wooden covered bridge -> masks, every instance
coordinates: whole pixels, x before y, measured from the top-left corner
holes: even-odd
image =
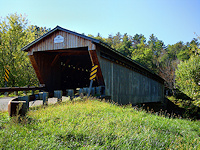
[[[164,80],[147,68],[128,58],[104,43],[98,40],[57,26],[53,29],[28,45],[22,48],[22,50],[27,52],[31,62],[35,70],[37,76],[41,84],[45,84],[46,90],[50,92],[56,90],[62,90],[88,87],[90,82],[89,78],[92,65],[98,65],[97,72],[97,76],[93,86],[105,86],[105,93],[107,96],[111,96],[111,99],[121,104],[133,103],[162,102],[164,99]]]

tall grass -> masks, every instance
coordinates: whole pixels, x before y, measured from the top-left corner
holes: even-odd
[[[131,107],[125,107],[105,102],[101,102],[96,100],[88,100],[84,101],[74,101],[51,106],[29,111],[26,118],[21,118],[21,120],[14,118],[10,119],[7,113],[0,113],[0,148],[3,149],[77,149],[200,149],[200,122],[180,119],[175,119],[163,117],[162,115],[147,113],[142,110],[138,110]]]

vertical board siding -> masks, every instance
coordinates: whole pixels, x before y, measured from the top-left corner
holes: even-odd
[[[61,49],[65,49],[81,47],[88,47],[89,50],[95,50],[96,46],[89,40],[83,38],[63,31],[57,31],[48,36],[43,39],[36,44],[33,45],[28,52],[28,55],[32,55],[33,53],[34,52],[39,51],[54,50]],[[64,42],[60,43],[54,43],[54,38],[59,35],[60,35],[64,37]]]
[[[121,104],[126,104],[130,103],[137,104],[135,103],[155,102],[162,102],[164,98],[162,92],[163,94],[163,85],[160,83],[143,75],[142,75],[122,66],[100,57],[99,61],[104,79],[106,92],[106,95],[110,95],[112,99],[113,100]]]

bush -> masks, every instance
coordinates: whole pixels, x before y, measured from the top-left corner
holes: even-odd
[[[178,69],[176,71],[176,84],[179,90],[197,102],[200,100],[200,80],[199,82],[200,76],[200,57],[198,56],[194,56],[189,59],[189,60],[182,62],[178,65]]]

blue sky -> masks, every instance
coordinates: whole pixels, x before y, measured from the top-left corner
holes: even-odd
[[[64,28],[81,33],[96,35],[99,33],[104,37],[108,37],[109,34],[115,35],[118,31],[122,34],[127,33],[132,36],[136,34],[143,34],[148,39],[152,33],[166,44],[174,44],[180,41],[189,42],[194,38],[196,38],[195,32],[200,36],[200,0],[101,0],[97,1],[93,0],[47,0],[49,1],[41,0],[0,0],[0,16],[3,18],[9,14],[16,13],[26,15],[31,24],[51,28],[53,28],[58,25]]]

